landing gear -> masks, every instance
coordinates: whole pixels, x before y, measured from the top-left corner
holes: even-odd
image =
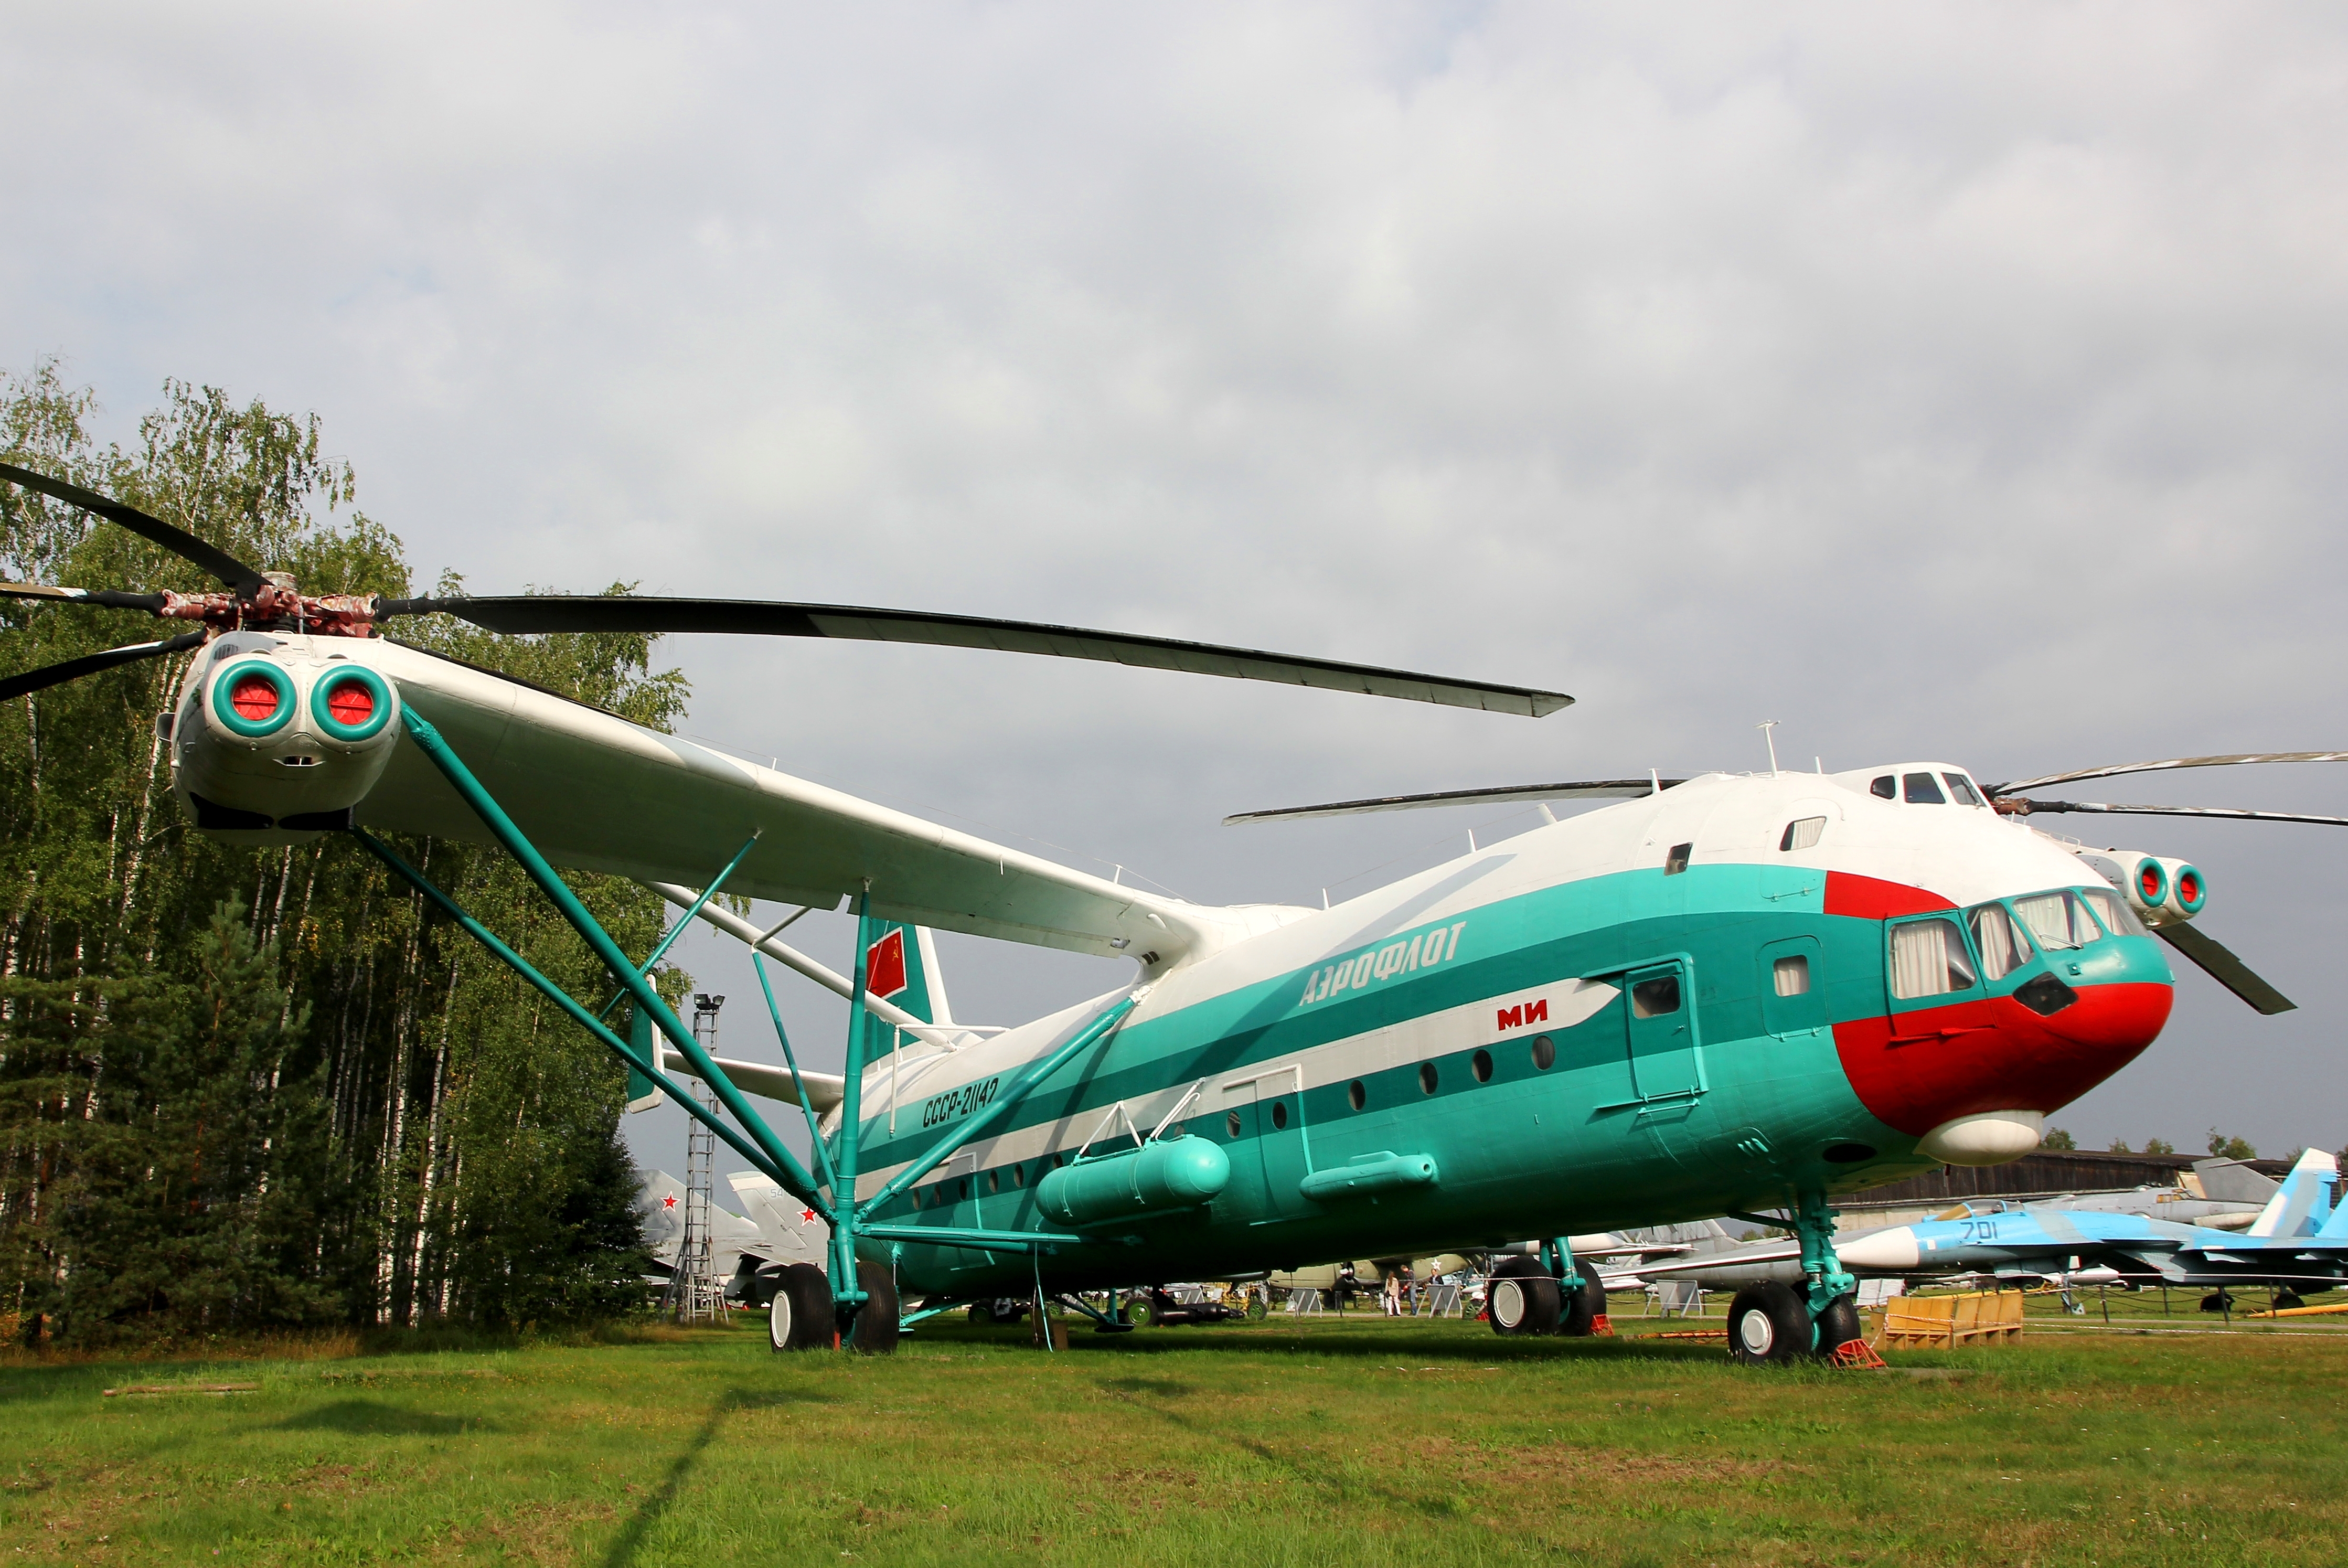
[[[1733,1298],[1728,1319],[1729,1349],[1734,1359],[1746,1365],[1787,1365],[1812,1353],[1815,1341],[1813,1319],[1794,1289],[1781,1282],[1773,1281],[1740,1288]]]
[[[791,1264],[779,1272],[768,1306],[770,1346],[776,1351],[830,1348],[834,1328],[833,1301],[828,1280],[820,1270],[809,1264]]]
[[[1584,1275],[1579,1288],[1564,1290],[1562,1309],[1556,1332],[1567,1336],[1587,1336],[1592,1334],[1599,1319],[1608,1315],[1608,1297],[1602,1283],[1593,1274]]]
[[[1822,1357],[1831,1358],[1843,1345],[1854,1341],[1863,1341],[1865,1336],[1853,1294],[1838,1296],[1816,1316],[1816,1353]]]
[[[841,1331],[841,1346],[867,1355],[892,1355],[901,1336],[901,1302],[889,1269],[878,1264],[859,1260],[858,1281],[867,1298]]]
[[[1564,1304],[1559,1284],[1544,1264],[1535,1257],[1519,1256],[1504,1259],[1494,1270],[1487,1289],[1487,1315],[1495,1332],[1503,1335],[1547,1335],[1558,1332]]]
[[[2292,1310],[2305,1305],[2304,1300],[2295,1292],[2286,1288],[2273,1292],[2270,1308],[2278,1311]]]

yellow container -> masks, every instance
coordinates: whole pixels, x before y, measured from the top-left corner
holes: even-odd
[[[1949,1295],[1893,1297],[1887,1302],[1882,1343],[1888,1348],[1945,1348],[2019,1342],[2023,1332],[2024,1298],[2019,1292],[1982,1292]]]

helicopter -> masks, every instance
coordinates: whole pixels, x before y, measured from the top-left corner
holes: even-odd
[[[1793,1226],[1802,1281],[1749,1286],[1731,1305],[1730,1350],[1748,1363],[1834,1355],[1859,1335],[1852,1277],[1835,1255],[1831,1198],[1945,1163],[1995,1164],[2035,1148],[2048,1115],[2128,1064],[2168,1021],[2178,952],[2266,1014],[2291,1004],[2193,923],[2209,898],[2199,867],[2149,851],[2091,850],[2034,828],[2037,815],[2190,815],[2348,826],[2348,818],[2042,799],[2041,791],[2085,779],[2219,764],[2348,760],[2342,751],[2181,758],[1984,784],[1959,763],[1917,758],[1846,771],[1573,780],[1241,813],[1233,824],[1486,801],[1540,802],[1544,825],[1329,907],[1198,904],[1103,879],[670,735],[384,634],[403,618],[447,614],[500,633],[703,633],[901,642],[1089,659],[1541,718],[1573,702],[1560,692],[1121,633],[859,606],[623,595],[312,597],[162,520],[46,475],[0,464],[0,477],[114,521],[209,571],[222,586],[205,595],[6,583],[0,594],[140,612],[190,629],[0,681],[5,699],[143,659],[193,654],[160,727],[176,798],[199,830],[226,844],[276,845],[345,832],[829,1228],[824,1261],[784,1267],[767,1305],[773,1346],[890,1351],[905,1329],[938,1313],[1019,1294],[1038,1301],[1151,1281],[1239,1277],[1341,1257],[1505,1249],[1516,1237],[1548,1238],[1502,1264],[1489,1320],[1501,1334],[1587,1334],[1605,1307],[1601,1279],[1574,1259],[1572,1235],[1725,1214]],[[841,1073],[803,1070],[777,1019],[783,1066],[713,1059],[649,984],[651,963],[695,918],[846,995],[851,1017]],[[911,932],[929,928],[1132,960],[1130,978],[1108,993],[997,1033],[938,1022],[891,1003]],[[390,832],[499,845],[599,957],[633,1006],[615,1026],[555,986],[381,837]],[[685,911],[650,960],[625,954],[561,880],[560,867],[632,876]],[[859,914],[854,973],[836,976],[717,901],[717,893]],[[810,1139],[802,1161],[752,1099],[798,1110]],[[679,1088],[671,1071],[704,1080],[716,1109]],[[1559,820],[1548,801],[1607,802]]]

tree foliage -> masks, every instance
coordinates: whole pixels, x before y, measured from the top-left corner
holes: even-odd
[[[0,1306],[23,1325],[79,1338],[207,1335],[331,1320],[400,1324],[443,1318],[496,1325],[604,1315],[631,1300],[641,1263],[631,1171],[616,1135],[624,1077],[600,1047],[341,836],[287,850],[227,849],[194,832],[173,802],[154,723],[186,666],[155,660],[35,694],[0,715]],[[128,450],[88,435],[95,402],[46,363],[0,382],[0,456],[127,500],[314,593],[410,593],[398,538],[358,511],[351,465],[323,454],[319,423],[173,381]],[[665,729],[683,713],[684,679],[652,665],[650,637],[503,637],[459,625],[423,625],[411,639]],[[0,490],[0,570],[14,580],[193,592],[212,588],[198,570],[122,530],[14,486]],[[502,855],[479,846],[427,841],[399,848],[553,979],[583,997],[609,985],[599,965]],[[0,672],[12,672],[153,636],[150,624],[119,611],[0,602]],[[658,897],[617,879],[580,875],[572,883],[623,947],[648,950],[664,921]]]

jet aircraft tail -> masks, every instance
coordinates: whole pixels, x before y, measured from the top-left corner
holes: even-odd
[[[2312,1149],[2305,1150],[2246,1233],[2248,1236],[2286,1238],[2325,1233],[2333,1217],[2333,1192],[2340,1177],[2335,1155],[2322,1150]]]

